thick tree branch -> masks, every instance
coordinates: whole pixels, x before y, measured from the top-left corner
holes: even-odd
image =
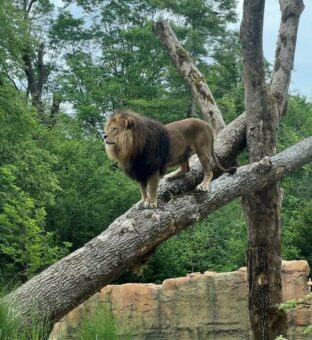
[[[281,16],[281,21],[279,31],[279,35],[275,55],[275,61],[271,85],[271,94],[277,99],[279,108],[279,115],[281,116],[286,111],[286,102],[289,84],[290,84],[291,72],[293,70],[295,50],[296,46],[297,34],[299,24],[300,16],[304,8],[303,0],[280,0]]]
[[[211,125],[217,133],[224,128],[225,124],[221,113],[204,78],[204,77],[194,64],[191,59],[187,51],[183,49],[183,48],[176,37],[168,22],[159,21],[154,24],[154,31],[160,38],[162,43],[167,49],[170,55],[172,61],[184,79],[191,89],[194,97],[196,100],[205,118]]]
[[[245,101],[246,111],[246,124],[247,128],[246,132],[249,156],[251,162],[257,161],[267,155],[271,155],[273,150],[269,150],[270,148],[274,149],[276,145],[276,133],[265,133],[262,131],[276,131],[277,119],[276,114],[272,114],[272,109],[274,112],[274,102],[269,97],[266,86],[265,79],[263,49],[262,44],[263,34],[264,0],[254,0],[248,1],[244,0],[243,17],[240,31],[243,59],[244,73]]]
[[[51,320],[59,319],[74,307],[96,292],[100,288],[109,283],[127,269],[136,265],[144,255],[148,254],[158,245],[173,235],[179,232],[195,222],[203,218],[223,205],[248,192],[262,188],[280,179],[302,165],[312,161],[312,137],[304,140],[285,151],[271,158],[267,157],[259,162],[240,167],[235,175],[224,175],[212,182],[210,190],[206,193],[194,192],[182,197],[177,197],[167,203],[161,204],[159,209],[153,210],[139,210],[133,208],[115,220],[105,231],[82,247],[45,270],[8,295],[6,299],[19,309],[25,321],[32,317],[31,309],[36,308],[47,313],[47,317]]]

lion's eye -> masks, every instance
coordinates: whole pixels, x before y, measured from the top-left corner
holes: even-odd
[[[115,132],[119,129],[115,127],[116,128],[112,128],[111,131],[111,132]]]

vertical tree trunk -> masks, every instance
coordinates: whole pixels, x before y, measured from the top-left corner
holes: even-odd
[[[249,304],[250,318],[254,339],[273,339],[280,334],[285,335],[286,331],[286,317],[284,312],[278,310],[278,304],[282,302],[281,265],[281,221],[280,214],[281,198],[278,184],[273,184],[259,191],[248,194],[243,197],[244,208],[247,220],[248,230],[248,245],[247,258],[249,293]],[[241,27],[241,37],[243,52],[246,116],[246,135],[250,162],[255,162],[266,156],[274,155],[276,151],[278,112],[277,101],[267,91],[265,81],[264,66],[262,48],[262,37],[264,6],[265,0],[245,0],[243,19]]]

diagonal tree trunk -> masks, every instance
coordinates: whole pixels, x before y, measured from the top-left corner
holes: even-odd
[[[30,322],[33,316],[32,309],[37,309],[45,313],[48,320],[56,320],[60,318],[99,289],[114,280],[127,269],[134,267],[158,245],[170,237],[191,225],[232,200],[251,191],[260,189],[267,185],[280,179],[299,167],[312,161],[312,136],[271,158],[267,157],[259,162],[240,167],[234,176],[224,175],[212,182],[211,189],[207,192],[194,192],[184,196],[177,197],[164,204],[155,210],[140,210],[133,208],[115,220],[107,229],[84,246],[56,263],[37,275],[7,296],[6,300],[12,303],[12,307],[19,310],[25,322]]]

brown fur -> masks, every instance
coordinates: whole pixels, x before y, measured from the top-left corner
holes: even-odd
[[[105,126],[105,147],[109,157],[117,161],[126,174],[139,182],[141,194],[141,203],[147,208],[157,206],[157,192],[159,180],[168,166],[180,165],[179,169],[165,176],[168,181],[181,176],[190,170],[188,161],[190,156],[196,152],[202,165],[204,173],[204,178],[201,184],[198,185],[197,189],[207,191],[213,175],[209,164],[212,157],[221,171],[230,172],[235,172],[236,168],[225,169],[220,165],[214,152],[213,143],[213,134],[212,129],[209,124],[199,119],[193,118],[186,119],[165,125],[132,112],[125,112],[117,112],[108,120]]]

